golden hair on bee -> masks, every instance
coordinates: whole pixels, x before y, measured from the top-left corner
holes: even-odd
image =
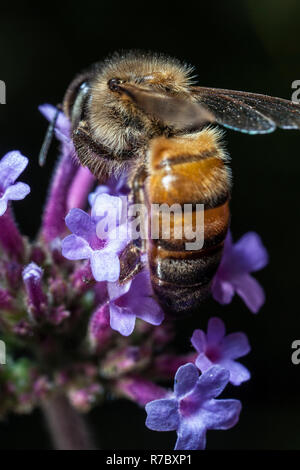
[[[153,114],[153,104],[155,97],[157,102],[154,106],[154,114],[163,110],[155,110],[164,107],[165,93],[172,97],[179,96],[182,103],[182,97],[189,97],[189,89],[193,82],[192,67],[177,60],[162,54],[146,53],[134,51],[113,54],[110,58],[94,65],[73,80],[66,93],[63,106],[65,114],[70,118],[73,130],[73,138],[80,162],[90,168],[92,172],[99,176],[103,163],[99,159],[99,155],[111,155],[110,161],[105,161],[108,171],[114,173],[122,172],[128,168],[133,160],[143,157],[150,139],[156,136],[172,132],[172,124],[166,123]],[[125,88],[121,91],[117,89],[120,85]],[[147,108],[147,102],[151,107],[151,112]]]
[[[168,184],[168,194],[164,201],[171,205],[183,200],[187,203],[203,201],[209,206],[214,206],[219,199],[231,189],[231,169],[227,164],[229,157],[224,147],[223,139],[224,131],[211,127],[207,127],[199,132],[170,138],[160,137],[153,139],[150,143],[147,155],[147,173],[154,176],[153,182],[157,179],[158,184],[151,183],[151,199],[156,203],[160,202],[160,195],[164,188],[160,180],[155,177],[160,173],[167,174],[172,174],[173,182]]]
[[[157,124],[137,107],[126,94],[120,97],[113,93],[109,93],[107,86],[110,80],[116,78],[122,83],[152,87],[157,91],[161,90],[179,94],[188,93],[188,88],[191,84],[191,76],[192,68],[166,56],[159,54],[144,54],[132,52],[121,54],[116,54],[97,67],[94,78],[91,82],[91,98],[88,105],[92,134],[106,146],[113,150],[117,155],[121,155],[124,150],[139,146],[141,141],[145,141],[145,134],[150,137],[160,134]],[[103,110],[100,118],[99,109]]]

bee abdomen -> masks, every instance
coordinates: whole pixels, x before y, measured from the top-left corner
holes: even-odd
[[[223,153],[218,141],[218,136],[214,130],[204,130],[196,136],[167,139],[163,138],[155,139],[150,148],[150,178],[146,190],[146,199],[152,210],[149,229],[148,254],[153,290],[166,312],[178,317],[198,307],[209,295],[211,283],[221,260],[224,240],[228,229],[229,217],[229,209],[228,205],[230,186],[230,174],[225,162]],[[153,224],[154,216],[153,207],[156,207],[156,220],[158,236],[153,237]],[[169,219],[164,218],[169,209]],[[167,227],[166,220],[170,221]]]

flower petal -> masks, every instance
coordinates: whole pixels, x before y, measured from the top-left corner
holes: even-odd
[[[113,301],[110,305],[110,325],[112,329],[117,331],[124,336],[129,336],[133,332],[135,325],[136,316],[128,309],[117,306]]]
[[[179,425],[179,419],[178,404],[177,400],[173,399],[161,399],[152,401],[146,405],[145,409],[147,413],[146,425],[149,429],[157,431],[169,431],[176,430]]]
[[[201,421],[197,419],[197,416],[192,418],[188,418],[182,419],[180,425],[178,429],[177,435],[178,435],[174,450],[204,450],[206,446],[206,428],[202,425]]]
[[[92,251],[87,241],[82,238],[76,236],[72,234],[68,236],[62,240],[62,255],[66,258],[70,260],[74,260],[87,259],[90,257]]]
[[[78,208],[74,208],[70,210],[65,219],[66,224],[70,231],[76,235],[83,238],[88,239],[92,231],[93,226],[90,215]]]
[[[59,112],[58,117],[56,123],[55,130],[62,134],[69,139],[70,131],[70,122],[63,112]],[[56,107],[49,104],[43,104],[38,107],[39,110],[48,121],[51,122],[55,115],[57,111]]]
[[[238,263],[241,270],[245,272],[251,272],[259,270],[266,266],[268,262],[268,253],[262,242],[261,237],[257,233],[253,232],[249,232],[240,238],[240,239],[234,246],[234,255],[235,259]]]
[[[195,364],[201,372],[204,372],[214,365],[213,364],[205,354],[206,353],[200,353],[196,359]]]
[[[217,344],[224,338],[225,334],[225,327],[224,323],[220,318],[216,317],[213,317],[209,319],[207,329],[207,341],[208,345],[212,344],[215,345]]]
[[[124,284],[119,284],[119,282],[118,281],[113,283],[108,281],[107,286],[108,292],[110,300],[117,300],[126,294],[130,289],[132,282],[132,280],[130,280]]]
[[[234,289],[231,283],[227,281],[222,280],[222,278],[218,275],[218,271],[213,280],[212,287],[212,295],[214,299],[222,305],[226,305],[230,303],[231,302],[234,295]]]
[[[156,326],[161,324],[164,319],[164,313],[163,311],[157,302],[151,297],[143,297],[141,300],[139,309],[134,311],[138,312],[137,313],[137,317],[145,321],[146,322]]]
[[[8,201],[4,199],[1,198],[0,201],[0,216],[1,216],[5,213],[7,209]]]
[[[195,386],[197,382],[199,377],[199,373],[196,366],[192,363],[188,363],[180,367],[177,371],[175,376],[174,387],[174,391],[177,397],[180,398],[184,397],[187,394],[192,391]]]
[[[127,306],[140,318],[149,323],[156,325],[160,325],[164,318],[164,313],[159,305],[153,297],[153,294],[150,279],[150,274],[148,270],[145,269],[137,274],[132,281],[130,288],[122,299],[122,305]]]
[[[128,232],[128,228],[127,223],[120,225],[114,229],[110,230],[107,234],[107,245],[106,245],[108,249],[117,253],[121,253],[127,245],[128,244],[130,240]],[[100,233],[99,233],[98,237],[101,238]],[[98,224],[97,227],[98,229]]]
[[[248,369],[243,365],[238,362],[237,362],[230,360],[226,360],[221,362],[222,367],[223,367],[229,370],[230,374],[230,378],[229,380],[233,385],[238,386],[242,383],[250,379],[251,375]]]
[[[130,279],[130,281],[124,284],[120,284],[117,282],[108,282],[107,287],[109,298],[111,301],[116,300],[126,294],[129,290],[131,286],[132,281]]]
[[[96,191],[91,192],[88,197],[88,201],[91,207],[92,207],[94,203],[97,196],[104,193],[109,193],[110,189],[108,185],[100,185],[94,190]]]
[[[234,286],[236,289],[237,294],[241,297],[249,309],[253,313],[258,313],[265,301],[265,295],[264,291],[258,282],[250,274],[245,274],[234,280]]]
[[[195,388],[192,394],[195,395],[195,398],[199,397],[202,400],[214,398],[221,394],[227,384],[229,380],[230,375],[229,371],[219,366],[213,366],[202,374],[199,378]]]
[[[251,349],[247,336],[242,332],[238,332],[227,335],[223,340],[221,348],[222,348],[222,357],[230,359],[236,359],[244,356],[249,353]]]
[[[241,401],[232,399],[216,400],[213,399],[205,403],[198,416],[198,418],[205,422],[206,429],[215,429],[224,430],[232,428],[238,421],[241,409]]]
[[[112,228],[116,228],[119,224],[121,220],[122,212],[122,200],[120,197],[114,196],[104,193],[98,195],[94,200],[91,213],[92,219],[98,220],[99,219],[106,218]]]
[[[28,163],[28,158],[24,156],[18,151],[11,151],[6,154],[0,161],[0,183],[1,187],[5,190],[8,186],[15,182],[15,181],[25,169]]]
[[[191,340],[191,342],[196,351],[200,353],[205,351],[206,349],[206,336],[204,332],[202,330],[198,329],[194,331]]]
[[[104,281],[114,282],[118,280],[120,273],[120,263],[119,259],[117,255],[106,250],[99,250],[97,251],[93,251],[90,258],[91,262],[91,269],[94,277],[97,282]]]
[[[21,200],[25,198],[30,192],[30,186],[26,184],[21,182],[17,182],[7,188],[1,198],[7,201],[12,200]]]

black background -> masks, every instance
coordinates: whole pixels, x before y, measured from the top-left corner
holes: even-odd
[[[38,105],[45,102],[55,104],[60,102],[67,86],[75,74],[91,63],[101,59],[114,50],[136,48],[165,52],[195,65],[200,85],[244,90],[291,98],[291,83],[300,77],[300,5],[298,0],[223,1],[217,2],[162,2],[109,2],[85,0],[80,2],[63,1],[49,3],[0,5],[0,79],[5,81],[7,88],[7,104],[0,106],[0,151],[3,156],[8,150],[20,149],[31,161],[22,179],[32,186],[31,196],[14,205],[17,218],[24,233],[33,236],[37,231],[52,169],[57,153],[54,144],[45,169],[38,168],[37,157],[47,124],[37,109]],[[291,363],[291,343],[300,337],[299,298],[300,284],[298,275],[300,258],[298,245],[299,219],[300,133],[296,131],[277,131],[273,134],[253,137],[228,131],[226,135],[227,146],[232,158],[234,181],[232,204],[232,231],[235,239],[250,229],[260,234],[270,253],[270,265],[256,276],[265,288],[267,297],[265,305],[257,316],[251,314],[239,298],[235,298],[231,305],[224,308],[211,301],[197,316],[179,324],[178,342],[186,347],[194,327],[206,328],[207,318],[212,315],[223,316],[229,331],[244,330],[249,336],[253,351],[243,361],[252,371],[252,380],[238,388],[228,387],[227,395],[242,399],[243,411],[238,426],[228,432],[212,432],[208,434],[208,449],[300,449],[300,368]],[[173,448],[175,433],[156,433],[144,428],[145,412],[131,403],[121,401],[110,403],[92,412],[90,416],[100,447],[111,449],[126,449]],[[32,416],[10,416],[6,422],[0,424],[0,449],[49,448],[50,444],[40,415],[37,410]]]

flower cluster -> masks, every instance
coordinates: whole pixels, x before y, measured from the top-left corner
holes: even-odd
[[[79,166],[70,134],[70,124],[60,112],[54,132],[61,143],[61,155],[53,177],[38,236],[31,242],[21,235],[13,216],[11,202],[25,198],[31,192],[27,184],[16,181],[27,165],[28,159],[16,151],[5,155],[0,162],[0,337],[8,344],[6,365],[0,366],[0,417],[9,412],[29,412],[34,407],[58,394],[64,394],[75,409],[86,412],[105,399],[108,391],[114,398],[125,397],[146,408],[146,426],[157,431],[177,430],[176,449],[205,449],[206,430],[228,429],[237,423],[241,408],[240,401],[232,399],[216,399],[228,383],[239,385],[250,378],[250,372],[236,360],[248,353],[250,348],[246,335],[240,332],[226,335],[223,321],[218,318],[210,318],[206,332],[196,328],[190,339],[193,347],[188,353],[174,353],[175,328],[172,321],[166,317],[153,293],[147,266],[124,284],[119,283],[120,267],[120,255],[130,240],[127,231],[127,219],[122,207],[122,198],[128,194],[126,175],[117,181],[113,178],[101,185],[87,169]],[[212,284],[212,295],[220,304],[229,304],[236,292],[252,312],[256,313],[264,302],[264,291],[250,274],[266,265],[267,254],[258,235],[249,232],[235,244],[228,233],[221,263]],[[51,105],[43,105],[40,110],[50,121],[57,110]],[[168,387],[175,374],[174,392]]]

